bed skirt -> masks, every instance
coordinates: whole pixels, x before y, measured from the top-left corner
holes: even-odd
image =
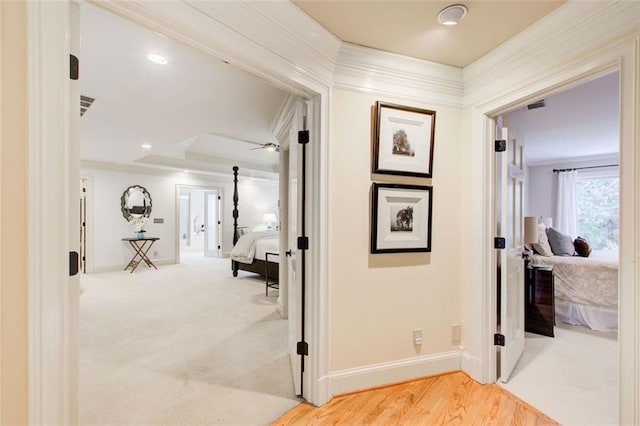
[[[555,301],[555,310],[556,320],[562,322],[574,325],[584,325],[594,330],[601,331],[618,331],[618,310],[614,307],[597,306],[583,305],[556,298]]]

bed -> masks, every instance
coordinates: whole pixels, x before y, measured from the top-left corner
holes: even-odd
[[[230,254],[232,265],[233,276],[237,278],[239,270],[260,274],[265,277],[267,288],[278,288],[277,285],[279,273],[279,232],[275,231],[247,232],[242,231],[249,228],[238,226],[238,218],[239,216],[238,205],[239,198],[238,193],[238,175],[239,167],[233,166],[234,178],[233,213],[234,222],[233,227],[233,240],[234,246]]]
[[[589,257],[569,256],[543,256],[535,253],[533,260],[534,266],[553,266],[555,293],[555,306],[556,320],[570,324],[577,324],[584,325],[594,330],[605,331],[617,331],[618,325],[618,260],[616,252],[600,251],[593,251]]]

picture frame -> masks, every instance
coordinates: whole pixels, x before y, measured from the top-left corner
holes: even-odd
[[[433,162],[436,111],[417,108],[376,101],[372,169],[373,173],[432,178]]]
[[[383,183],[372,183],[371,240],[371,254],[384,253],[426,252],[431,252],[433,186]]]

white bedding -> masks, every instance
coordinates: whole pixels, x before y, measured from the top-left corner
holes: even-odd
[[[593,251],[588,258],[573,256],[555,256],[549,257],[534,255],[533,265],[538,266],[553,266],[556,306],[556,314],[559,320],[573,324],[582,324],[596,330],[617,330],[618,282],[618,266],[617,253]]]
[[[265,252],[278,253],[279,249],[279,232],[275,231],[265,231],[263,232],[251,232],[240,237],[230,254],[231,259],[238,262],[250,264],[256,259],[265,260]],[[279,256],[269,256],[269,262],[279,263]]]

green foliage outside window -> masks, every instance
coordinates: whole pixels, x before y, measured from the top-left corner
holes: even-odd
[[[577,180],[578,222],[578,229],[579,235],[585,238],[593,250],[617,250],[618,246],[619,220],[619,178],[585,178]]]

